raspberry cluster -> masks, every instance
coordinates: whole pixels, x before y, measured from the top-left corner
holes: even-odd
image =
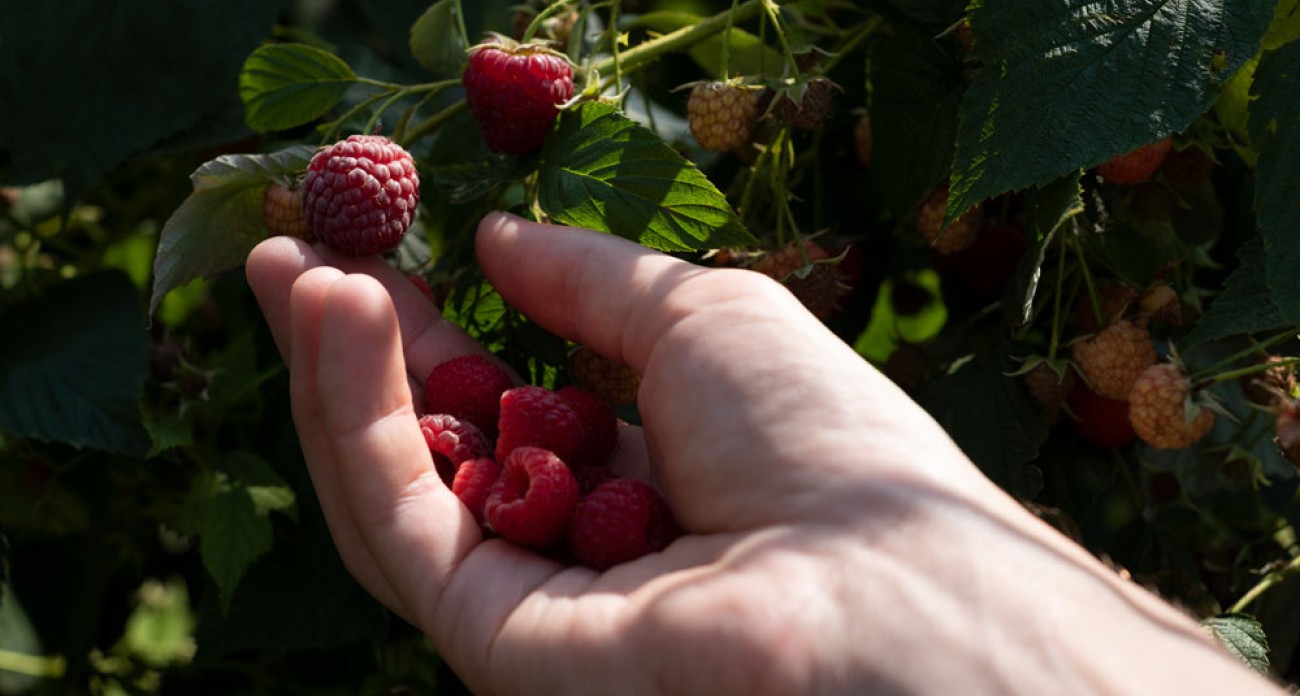
[[[425,382],[427,413],[418,420],[441,476],[486,531],[514,544],[569,558],[599,571],[665,548],[678,533],[667,506],[657,491],[643,482],[614,475],[607,466],[617,441],[617,420],[610,405],[594,393],[573,385],[554,390],[538,386],[514,386],[509,374],[485,357],[470,354],[436,365]]]

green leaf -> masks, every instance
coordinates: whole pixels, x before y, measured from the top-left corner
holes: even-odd
[[[925,24],[946,27],[961,18],[966,6],[966,0],[891,0],[891,4],[915,21]]]
[[[302,524],[283,530],[285,538],[248,570],[224,611],[216,592],[203,592],[196,638],[200,660],[252,649],[281,652],[333,647],[357,641],[384,640],[389,613],[359,586],[344,568],[318,508],[310,497],[310,484],[303,492],[304,509]]]
[[[1048,185],[1031,189],[1025,199],[1026,220],[1029,248],[1021,259],[1004,295],[1004,315],[1012,326],[1023,326],[1032,320],[1034,302],[1042,275],[1042,266],[1046,259],[1046,254],[1062,225],[1083,210],[1079,172],[1074,172]]]
[[[611,105],[588,101],[563,113],[543,146],[543,163],[539,171],[539,204],[558,223],[613,233],[662,251],[682,251],[756,244],[756,240],[745,230],[725,198],[697,168],[649,130],[633,122]]]
[[[876,177],[884,202],[897,217],[904,218],[910,215],[919,201],[948,176],[957,130],[958,111],[964,86],[958,61],[931,38],[914,31],[903,30],[878,42],[873,50],[868,68],[872,92],[870,108],[873,137],[873,167],[889,175]]]
[[[245,105],[247,125],[258,131],[265,132],[286,129],[310,122],[334,106],[357,80],[357,76],[343,60],[328,52],[302,44],[271,44],[260,47],[248,56],[239,77],[239,94]]]
[[[481,160],[430,167],[426,172],[427,180],[447,197],[448,201],[454,204],[462,204],[476,200],[505,184],[517,181],[535,169],[535,159],[494,154]]]
[[[978,354],[955,367],[950,373],[934,381],[926,388],[919,401],[945,429],[958,445],[987,476],[1013,496],[1030,499],[1042,488],[1042,472],[1031,464],[1048,433],[1041,409],[1017,380],[1006,375],[1015,367],[1002,364],[991,352]],[[979,395],[978,407],[972,404],[971,395]]]
[[[114,166],[168,138],[189,130],[230,102],[242,61],[271,30],[279,5],[261,0],[210,2],[203,0],[136,0],[132,2],[5,2],[0,32],[0,76],[0,151],[8,150],[12,160],[0,173],[8,186],[61,178],[68,183],[69,200],[75,200],[86,185]]]
[[[470,280],[466,283],[458,284],[452,295],[445,304],[443,314],[447,321],[459,327],[490,351],[497,354],[504,346],[503,324],[508,309],[502,297],[486,280]]]
[[[1264,675],[1269,674],[1268,642],[1262,627],[1254,617],[1243,613],[1235,613],[1206,618],[1202,622],[1202,627],[1225,649],[1259,674]]]
[[[729,35],[723,33],[714,35],[691,46],[688,51],[692,59],[711,77],[720,78],[722,74],[722,52],[725,45],[729,48],[728,71],[730,76],[764,77],[779,78],[784,74],[785,62],[781,54],[768,46],[757,36],[733,26]],[[667,33],[698,24],[704,17],[690,12],[672,11],[658,11],[641,15],[628,24],[627,28],[645,28],[660,33]]]
[[[43,295],[0,313],[6,337],[0,344],[0,430],[16,435],[142,457],[150,448],[150,438],[141,425],[140,401],[149,360],[149,339],[136,288],[122,273],[114,271],[71,279],[53,286]]]
[[[409,42],[411,53],[420,64],[435,75],[458,75],[466,59],[466,46],[462,45],[454,12],[458,3],[453,0],[440,0],[431,5],[411,26]]]
[[[268,234],[262,216],[262,199],[269,182],[291,178],[307,166],[314,151],[309,145],[300,145],[267,155],[225,155],[204,164],[190,176],[195,190],[169,218],[162,229],[154,262],[154,284],[149,307],[151,315],[168,292],[200,277],[210,277],[242,263],[253,246]]]
[[[1300,280],[1295,272],[1300,263],[1300,241],[1295,233],[1300,224],[1300,41],[1294,41],[1263,55],[1250,93],[1256,98],[1250,108],[1249,125],[1252,143],[1259,156],[1257,168],[1254,205],[1266,252],[1266,279],[1272,289],[1273,303],[1292,324],[1300,324]]]
[[[294,497],[291,489],[266,462],[249,453],[237,452],[227,457],[218,468],[203,471],[196,479],[187,502],[188,526],[199,535],[201,557],[205,567],[214,579],[220,592],[223,611],[228,610],[233,592],[252,563],[272,548],[272,528],[268,515],[273,510],[286,511],[293,507]]]
[[[1090,167],[1175,132],[1182,132],[1212,104],[1221,85],[1256,51],[1272,17],[1272,3],[1255,0],[1138,0],[1100,5],[1090,0],[1064,0],[1051,3],[976,3],[971,16],[977,57],[983,62],[963,100],[949,211],[950,217],[989,197],[1052,180],[1074,169]]]
[[[1224,282],[1224,287],[1197,322],[1195,326],[1179,344],[1182,350],[1204,343],[1232,336],[1286,328],[1288,321],[1273,303],[1274,294],[1261,270],[1267,264],[1263,240],[1257,237],[1247,242],[1238,250],[1239,266]]]

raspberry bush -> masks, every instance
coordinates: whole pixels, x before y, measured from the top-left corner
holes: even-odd
[[[488,532],[601,568],[669,544],[672,504],[605,469],[615,419],[637,424],[637,374],[546,332],[504,304],[474,264],[472,229],[489,209],[599,230],[709,266],[748,268],[784,283],[840,337],[923,404],[990,479],[1118,569],[1196,615],[1227,649],[1286,684],[1300,684],[1300,626],[1288,614],[1300,595],[1297,363],[1300,143],[1300,2],[1119,2],[1101,25],[1076,21],[1087,1],[968,3],[528,0],[283,3],[143,0],[137,3],[12,6],[0,26],[0,43],[15,69],[0,74],[0,94],[23,98],[0,109],[0,618],[0,692],[224,693],[315,688],[336,693],[456,693],[455,676],[434,669],[425,643],[354,585],[335,553],[302,463],[287,403],[287,377],[238,267],[260,239],[288,233],[395,265],[498,359],[418,386],[431,460]],[[551,481],[565,509],[530,510],[524,481]],[[347,142],[383,145],[375,154],[330,149]]]

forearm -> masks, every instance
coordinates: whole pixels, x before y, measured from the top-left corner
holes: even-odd
[[[860,579],[841,588],[846,605],[856,607],[861,618],[844,644],[855,646],[854,662],[864,685],[894,693],[1051,694],[1275,694],[1281,692],[1215,645],[1192,619],[1141,588],[1118,577],[1082,549],[1002,497],[982,508],[956,503],[912,517],[901,529],[883,530],[859,554],[856,565],[863,570],[841,575]]]

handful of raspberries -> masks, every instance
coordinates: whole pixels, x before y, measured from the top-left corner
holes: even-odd
[[[520,546],[571,557],[580,564],[602,570],[663,549],[679,534],[666,504],[655,488],[638,480],[618,477],[606,466],[617,444],[617,420],[610,406],[593,393],[571,385],[554,391],[538,386],[514,387],[509,375],[483,356],[466,355],[443,362],[432,370],[426,382],[427,413],[418,420],[442,477],[487,532]]]

